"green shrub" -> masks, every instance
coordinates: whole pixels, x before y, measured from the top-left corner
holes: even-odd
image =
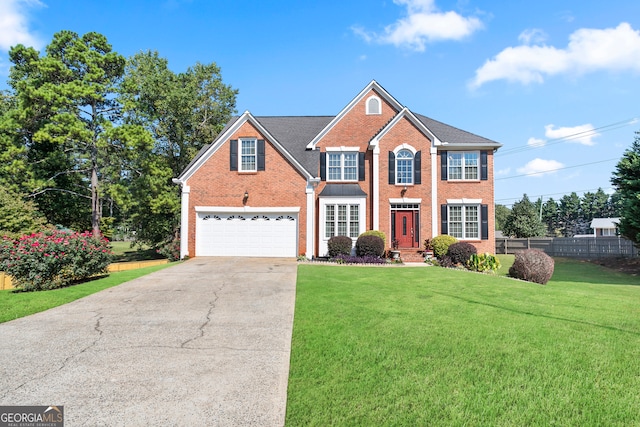
[[[447,255],[443,255],[442,257],[438,258],[438,264],[440,267],[447,268],[455,268],[458,264],[454,263],[451,257]]]
[[[544,252],[538,249],[529,249],[515,253],[515,262],[509,270],[509,276],[523,280],[542,284],[546,284],[552,276],[554,271],[554,260]]]
[[[473,254],[477,254],[477,250],[476,247],[469,243],[465,242],[457,242],[452,244],[448,247],[447,254],[452,260],[453,264],[461,264],[465,266]]]
[[[385,249],[385,245],[384,240],[380,237],[376,235],[364,235],[364,234],[357,238],[355,247],[356,249],[356,255],[361,257],[364,256],[374,256],[381,257],[384,253]]]
[[[71,233],[53,230],[49,230],[44,232],[21,236],[18,240],[5,237],[0,243],[0,271],[4,271],[14,279],[16,287],[29,291],[52,289],[68,285],[77,280],[85,279],[96,274],[105,273],[112,257],[108,241],[102,237],[98,238],[92,236],[90,232],[80,233]]]
[[[359,237],[371,235],[372,235],[380,237],[383,241],[383,244],[386,249],[386,236],[384,232],[376,230],[370,230],[363,232]]]
[[[500,262],[497,257],[489,253],[485,253],[481,254],[472,254],[467,264],[468,269],[473,271],[480,272],[488,272],[490,271],[495,273],[501,266]]]
[[[437,258],[440,258],[447,254],[448,249],[451,244],[458,242],[457,238],[447,235],[439,235],[426,242],[425,243],[426,250],[432,250],[434,254]]]
[[[328,253],[330,257],[335,257],[339,255],[350,255],[352,248],[353,244],[352,239],[346,236],[334,236],[329,239],[328,244]]]
[[[180,237],[176,237],[170,241],[165,243],[158,248],[156,252],[166,258],[170,261],[176,261],[180,260]]]

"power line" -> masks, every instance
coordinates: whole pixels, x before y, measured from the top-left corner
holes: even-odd
[[[596,188],[581,190],[575,190],[567,192],[562,192],[543,194],[531,196],[535,199],[558,195],[564,195],[574,193],[583,193],[601,190],[605,190],[601,187]],[[511,200],[517,201],[522,199],[521,197],[514,197],[510,198],[495,199],[495,203],[496,202]],[[611,187],[606,187],[609,188]]]
[[[637,123],[639,122],[638,117],[629,119],[602,126],[597,128],[586,130],[562,137],[549,140],[543,144],[537,145],[527,145],[515,147],[509,149],[499,150],[495,155],[496,157],[537,149],[567,141],[578,139],[582,137],[596,135],[600,133],[606,132],[614,130]]]
[[[500,178],[495,178],[494,181],[504,180],[509,179],[527,176],[530,176],[542,174],[554,172],[562,170],[569,169],[601,163],[619,160],[618,158],[612,158],[614,159],[609,159],[593,162],[582,164],[558,168],[535,172]]]

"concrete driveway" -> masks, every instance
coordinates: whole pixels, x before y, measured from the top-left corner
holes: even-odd
[[[296,261],[291,259],[196,258],[60,307],[0,325],[0,405],[64,405],[65,426],[144,426],[148,425],[177,426],[280,426],[284,424],[287,384],[295,297]]]

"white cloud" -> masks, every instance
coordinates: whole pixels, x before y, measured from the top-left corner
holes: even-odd
[[[594,138],[600,135],[591,124],[586,124],[573,127],[563,127],[555,128],[555,125],[550,124],[545,126],[545,137],[552,139],[561,139],[569,142],[573,142],[588,146],[596,145],[592,138]]]
[[[542,83],[545,77],[561,74],[571,74],[575,75],[602,70],[611,71],[624,71],[628,70],[640,72],[640,31],[636,31],[627,23],[622,22],[616,28],[598,29],[579,29],[570,35],[567,47],[562,49],[542,44],[530,45],[524,44],[519,46],[506,48],[479,68],[470,84],[470,88],[477,88],[488,82],[502,79],[523,84]],[[522,41],[534,41],[531,37],[521,36]]]
[[[532,137],[527,141],[527,145],[533,147],[542,147],[546,144],[546,140],[545,140]]]
[[[524,175],[530,175],[534,177],[539,177],[552,172],[565,166],[563,164],[555,160],[546,160],[537,158],[530,161],[524,166],[517,169],[517,172]]]
[[[518,38],[523,44],[528,45],[535,43],[543,43],[547,39],[547,35],[543,31],[539,29],[529,29],[524,31],[520,34]]]
[[[391,44],[398,47],[405,47],[420,52],[424,51],[427,43],[445,40],[460,40],[470,35],[484,26],[477,17],[465,17],[453,11],[442,12],[437,9],[434,0],[394,0],[395,4],[406,6],[407,10],[407,16],[386,27],[381,34],[367,31],[357,26],[352,27],[352,31],[367,42],[373,41],[383,44]]]
[[[13,45],[22,44],[38,48],[42,46],[42,41],[34,34],[29,30],[28,25],[27,11],[30,7],[43,6],[41,2],[37,0],[0,0],[0,49],[7,52]]]

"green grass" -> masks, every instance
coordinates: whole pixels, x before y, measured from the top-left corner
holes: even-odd
[[[144,245],[141,247],[135,246],[131,248],[131,242],[117,241],[111,241],[110,244],[112,251],[114,254],[114,262],[144,261],[145,260],[161,259],[163,257],[157,253],[154,249]]]
[[[534,425],[615,426],[640,425],[640,288],[637,277],[617,273],[592,264],[557,259],[554,278],[545,286],[500,277],[438,268],[378,268],[299,265],[286,420],[287,426],[374,425],[444,425],[449,426],[476,425],[509,426]]]
[[[0,290],[0,323],[29,315],[62,305],[100,291],[123,283],[167,267],[172,264],[163,264],[163,265],[148,267],[140,269],[112,273],[106,277],[59,289],[46,291],[32,292],[15,292],[11,290]]]

